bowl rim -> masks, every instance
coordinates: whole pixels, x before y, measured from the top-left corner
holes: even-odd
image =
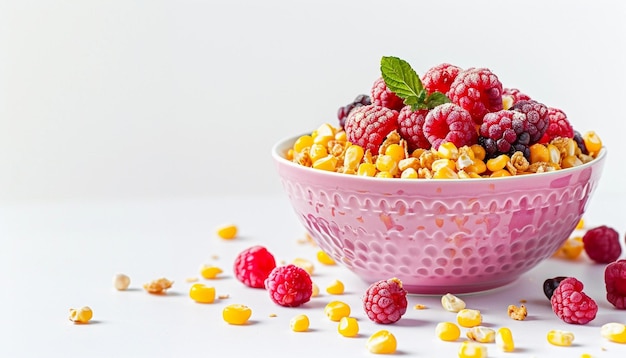
[[[274,160],[278,163],[289,166],[298,170],[308,170],[319,175],[341,178],[349,178],[365,182],[378,183],[382,182],[387,183],[391,182],[396,183],[431,183],[435,182],[440,184],[447,183],[470,183],[498,181],[516,181],[532,178],[548,178],[552,176],[557,176],[566,175],[571,172],[577,172],[603,162],[607,154],[607,149],[604,145],[599,153],[593,160],[578,166],[547,172],[536,174],[517,175],[505,177],[492,177],[479,179],[477,178],[461,178],[449,180],[443,179],[427,179],[417,180],[413,178],[383,178],[345,174],[341,173],[315,169],[295,163],[286,159],[284,153],[287,149],[291,147],[297,138],[303,135],[310,135],[310,133],[304,133],[299,135],[283,137],[272,146],[271,153]]]

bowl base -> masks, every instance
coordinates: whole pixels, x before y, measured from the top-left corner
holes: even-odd
[[[509,285],[518,279],[518,277],[508,277],[504,280],[485,282],[479,284],[465,285],[452,285],[454,286],[447,285],[443,286],[423,285],[412,285],[403,283],[403,287],[409,294],[420,295],[444,295],[448,293],[453,294],[478,294],[499,289]]]

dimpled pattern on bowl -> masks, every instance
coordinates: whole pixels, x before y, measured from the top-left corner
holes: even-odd
[[[284,154],[293,142],[293,137],[274,146],[274,157],[282,184],[297,216],[321,249],[369,283],[393,277],[399,278],[408,292],[424,294],[467,293],[496,288],[510,283],[554,253],[570,235],[581,218],[600,177],[605,156],[605,151],[595,160],[580,167],[541,174],[532,174],[508,178],[449,180],[381,179],[326,172],[297,165],[284,159]]]

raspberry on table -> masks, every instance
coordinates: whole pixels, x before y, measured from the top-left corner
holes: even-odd
[[[531,100],[531,97],[517,89],[518,88],[503,88],[503,92],[502,95],[511,97],[513,105],[514,104],[521,101]]]
[[[614,229],[605,225],[603,225],[588,230],[583,237],[583,247],[589,258],[598,263],[610,263],[618,259],[622,251],[618,232]]]
[[[573,277],[568,277],[562,281],[554,291],[551,300],[552,309],[558,317],[566,323],[575,324],[586,324],[595,318],[598,310],[598,306],[594,300],[583,292],[583,283]]]
[[[520,112],[526,114],[527,130],[530,135],[530,144],[537,143],[542,137],[546,131],[549,123],[548,112],[548,107],[543,104],[533,100],[529,100],[525,101],[520,101],[514,104],[511,108],[511,110]]]
[[[358,107],[352,110],[348,116],[345,123],[345,132],[348,141],[362,147],[366,150],[370,150],[373,155],[377,155],[380,146],[388,134],[398,129],[398,112],[388,108],[373,104]]]
[[[626,259],[622,259],[611,263],[606,266],[604,275],[606,291],[606,298],[612,305],[618,309],[626,309]]]
[[[405,105],[403,99],[398,96],[388,88],[383,78],[379,77],[374,83],[371,89],[371,102],[372,104],[398,111],[402,109]]]
[[[408,303],[407,297],[407,292],[402,286],[402,282],[396,278],[378,281],[369,286],[364,295],[363,300],[364,308],[368,318],[377,323],[384,324],[390,324],[398,321],[406,311]]]
[[[517,151],[521,151],[528,160],[530,153],[529,147],[530,143],[530,133],[529,135],[525,114],[517,111],[505,110],[499,111],[486,114],[479,129],[479,136],[478,140],[479,144],[485,148],[487,159],[496,157],[501,154],[511,155]]]
[[[563,280],[567,278],[566,276],[557,276],[557,277],[546,279],[543,284],[543,291],[547,298],[550,300],[555,290]]]
[[[352,109],[362,106],[371,104],[371,100],[370,96],[363,94],[356,96],[353,102],[339,108],[337,115],[340,127],[343,128],[345,125],[345,121],[349,114]]]
[[[502,97],[503,87],[497,76],[488,69],[484,68],[471,68],[460,72],[452,83],[447,94],[448,98],[454,103],[467,110],[471,115],[476,124],[481,124],[486,113],[499,111],[503,109]]]
[[[312,295],[312,282],[309,273],[305,270],[293,264],[289,264],[284,266],[278,266],[274,268],[265,281],[265,288],[269,293],[272,301],[282,306],[289,307],[297,307],[309,301]]]
[[[276,266],[275,258],[265,247],[258,245],[247,248],[239,253],[235,259],[234,266],[234,271],[236,278],[247,286],[254,288],[265,288],[265,280],[271,272]]]
[[[427,70],[422,77],[422,85],[429,93],[440,92],[444,94],[448,92],[453,81],[462,70],[460,67],[447,63],[442,63]]]
[[[424,134],[423,127],[428,110],[424,109],[415,111],[412,110],[411,106],[405,106],[400,111],[398,117],[398,131],[402,138],[406,140],[408,149],[411,152],[418,148],[429,149],[432,146]]]
[[[473,145],[477,142],[477,136],[476,127],[469,112],[461,107],[453,103],[445,103],[430,110],[426,116],[423,128],[424,135],[428,140],[434,149],[438,149],[441,143],[446,142],[452,142],[457,147]]]

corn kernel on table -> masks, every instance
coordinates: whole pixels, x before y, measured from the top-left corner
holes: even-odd
[[[409,295],[407,312],[397,323],[389,325],[375,324],[366,317],[361,304],[361,296],[369,286],[340,265],[324,265],[316,259],[317,248],[305,239],[305,234],[285,197],[184,199],[131,201],[0,204],[0,262],[3,280],[1,314],[3,325],[0,352],[1,357],[139,357],[272,356],[276,357],[373,356],[366,348],[367,338],[383,328],[397,337],[397,356],[455,357],[468,329],[461,328],[461,338],[453,342],[444,342],[435,336],[435,327],[440,322],[455,321],[455,314],[442,309],[440,296]],[[551,258],[505,287],[488,292],[460,295],[468,307],[481,310],[484,325],[494,329],[508,326],[516,343],[514,353],[504,353],[493,343],[485,343],[490,357],[543,357],[560,356],[623,357],[626,353],[626,344],[613,343],[601,337],[599,327],[608,322],[626,323],[626,311],[618,311],[606,300],[603,279],[604,265],[595,264],[584,255],[575,261]],[[233,275],[233,261],[236,254],[253,245],[262,245],[275,255],[277,263],[288,263],[299,257],[314,263],[313,281],[320,289],[320,294],[298,308],[281,307],[273,303],[265,290],[245,287]],[[596,319],[584,326],[566,324],[557,318],[542,290],[544,279],[560,275],[575,276],[585,284],[585,292],[598,302],[599,310]],[[626,224],[621,217],[624,195],[598,193],[592,200],[585,218],[587,227],[605,224],[618,230],[623,245]],[[360,327],[358,336],[346,339],[337,332],[337,324],[324,315],[324,306],[335,299],[348,303]],[[189,297],[190,277],[214,287],[217,297],[213,303],[199,305]],[[243,304],[251,308],[252,314],[246,325],[229,325],[222,318],[222,310],[229,304]],[[547,342],[548,331],[557,329],[573,332],[575,339],[571,347],[558,347]],[[162,277],[174,282],[165,295],[149,295],[143,288],[143,284]],[[75,324],[69,320],[70,309],[90,306],[94,316],[88,324]],[[235,223],[239,229],[237,237],[229,241],[218,237],[215,229],[225,223]],[[289,320],[300,314],[308,315],[311,327],[303,333],[290,330]],[[507,315],[507,307],[525,302],[529,314],[524,321],[515,321]],[[213,281],[200,276],[201,265],[215,265],[224,271]],[[126,291],[115,290],[113,279],[119,272],[131,278]],[[344,282],[345,292],[340,295],[329,295],[324,289],[335,280]]]

